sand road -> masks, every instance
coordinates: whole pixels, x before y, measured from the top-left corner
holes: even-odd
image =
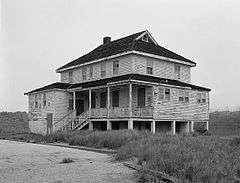
[[[133,175],[134,171],[129,169],[118,162],[114,162],[111,156],[104,154],[75,149],[53,146],[26,143],[4,140],[0,140],[0,182],[31,182],[35,183],[40,182],[53,182],[57,183],[66,182],[97,183],[130,183],[135,182]],[[59,162],[61,162],[63,158],[72,158],[75,162],[64,164]]]

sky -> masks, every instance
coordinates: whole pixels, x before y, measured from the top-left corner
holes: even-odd
[[[0,111],[27,111],[28,98],[23,93],[60,80],[60,75],[54,71],[64,64],[85,54],[101,44],[103,36],[110,36],[113,40],[140,31],[147,29],[159,44],[179,54],[196,62],[197,66],[192,69],[192,83],[211,88],[210,99],[210,110],[233,109],[240,109],[240,60],[238,53],[240,52],[240,0],[234,0],[155,0],[103,0],[99,1],[88,0],[84,1],[74,0],[0,0],[0,20],[1,24],[0,45]]]

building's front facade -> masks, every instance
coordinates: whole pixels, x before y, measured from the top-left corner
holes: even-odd
[[[195,62],[189,60],[166,49],[158,45],[148,31],[143,31],[114,41],[107,37],[104,38],[104,43],[89,53],[57,69],[60,74],[61,81],[26,93],[29,98],[29,125],[32,132],[40,133],[44,134],[66,129],[88,129],[92,130],[131,129],[147,129],[153,132],[178,133],[193,131],[194,124],[204,124],[208,130],[209,112],[209,93],[210,89],[190,84],[191,82],[191,68],[196,66]]]

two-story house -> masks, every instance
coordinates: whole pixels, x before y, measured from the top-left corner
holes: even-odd
[[[60,74],[61,81],[25,93],[29,99],[29,125],[32,132],[45,134],[68,129],[110,130],[127,129],[151,130],[152,132],[179,133],[193,131],[196,124],[204,124],[206,129],[208,129],[209,114],[209,95],[210,89],[191,84],[191,68],[196,66],[196,63],[158,45],[158,44],[148,31],[143,31],[138,33],[112,41],[110,37],[103,37],[103,44],[99,46],[90,52],[64,65],[55,71]]]

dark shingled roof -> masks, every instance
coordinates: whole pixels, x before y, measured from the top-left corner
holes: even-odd
[[[55,83],[44,86],[45,87],[38,88],[34,90],[30,91],[26,93],[23,94],[25,95],[36,92],[48,90],[53,89],[65,89],[69,87],[70,86],[72,85],[68,83],[55,82]]]
[[[177,80],[168,79],[164,78],[160,78],[152,76],[136,74],[126,74],[128,75],[123,75],[109,78],[101,79],[98,80],[81,83],[72,84],[66,83],[62,83],[58,82],[39,88],[23,94],[25,94],[26,95],[35,92],[37,92],[52,89],[72,89],[80,87],[83,88],[93,87],[106,85],[109,83],[128,80],[133,80],[150,82],[162,84],[172,85],[173,86],[188,87],[194,90],[205,91],[211,91],[211,89],[194,85],[187,83],[182,82]]]
[[[138,51],[142,52],[156,55],[179,60],[183,61],[187,63],[196,64],[196,63],[173,52],[165,48],[155,44],[142,41],[143,40],[136,40],[139,36],[145,32],[146,31],[142,31],[137,33],[136,33],[123,38],[118,39],[111,42],[107,44],[103,44],[99,46],[90,52],[72,61],[57,69],[57,71],[61,69],[63,69],[81,64],[95,60],[100,59],[129,51]]]

